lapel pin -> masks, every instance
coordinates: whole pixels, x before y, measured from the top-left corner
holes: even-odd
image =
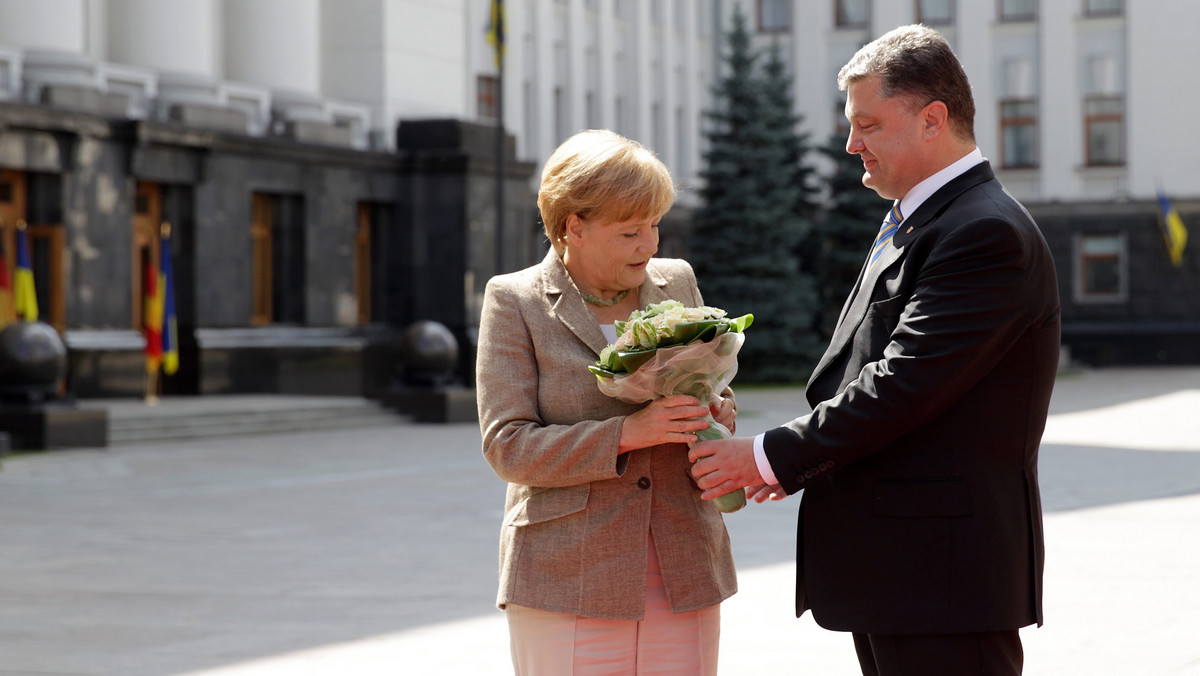
[[[909,226],[905,232],[905,234],[911,233],[913,231],[913,227],[911,226]]]

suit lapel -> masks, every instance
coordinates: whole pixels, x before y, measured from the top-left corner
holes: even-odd
[[[542,276],[544,289],[550,310],[566,327],[599,356],[608,343],[600,328],[595,315],[587,306],[557,253],[551,248],[542,264]],[[639,290],[640,303],[642,307],[669,299],[666,288],[668,280],[654,265],[653,258],[648,266],[645,279]]]
[[[903,258],[907,245],[919,234],[921,227],[934,220],[952,202],[960,195],[971,188],[995,178],[990,166],[986,161],[971,168],[945,185],[931,196],[911,215],[902,222],[896,234],[869,271],[864,263],[864,269],[844,308],[829,345],[813,372],[810,383],[814,382],[823,371],[844,352],[865,316],[874,293],[874,288],[882,272]]]

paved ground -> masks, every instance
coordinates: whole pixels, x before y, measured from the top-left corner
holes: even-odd
[[[504,616],[493,608],[497,534],[504,488],[479,456],[479,433],[474,425],[400,425],[367,429],[5,457],[0,474],[0,675],[237,676],[509,673]],[[1041,457],[1047,537],[1046,626],[1024,630],[1028,675],[1159,675],[1200,673],[1200,368],[1084,372],[1060,377]],[[742,591],[723,606],[722,673],[857,674],[850,639],[791,616],[795,507],[789,500],[728,516]],[[800,390],[748,390],[740,395],[743,433],[765,429],[805,410]]]

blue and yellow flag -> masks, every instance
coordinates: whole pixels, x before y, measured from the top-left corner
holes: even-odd
[[[1158,193],[1159,215],[1159,220],[1168,253],[1174,266],[1182,266],[1183,254],[1187,240],[1187,230],[1178,212],[1172,205],[1166,195],[1160,189]]]
[[[36,321],[38,317],[38,307],[34,284],[34,280],[27,238],[25,221],[19,221],[17,225],[16,241],[17,249],[17,257],[14,284],[14,304],[17,317],[26,321]]]
[[[171,261],[170,236],[170,224],[163,224],[160,253],[160,265],[158,275],[158,285],[162,306],[161,339],[162,361],[163,372],[168,375],[174,374],[178,369],[178,341],[177,322],[173,288],[173,273]]]
[[[490,15],[487,31],[487,39],[494,49],[496,67],[501,70],[505,51],[506,29],[506,18],[502,0],[491,0]]]

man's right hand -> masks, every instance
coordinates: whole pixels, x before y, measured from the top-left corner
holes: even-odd
[[[745,490],[747,500],[752,500],[757,503],[761,503],[767,500],[777,501],[785,499],[789,495],[777,484],[758,484],[760,485],[746,487]]]

